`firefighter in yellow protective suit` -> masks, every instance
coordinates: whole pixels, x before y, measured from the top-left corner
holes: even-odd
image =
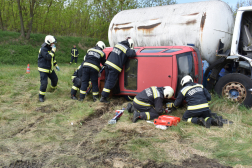
[[[56,48],[55,43],[57,42],[55,37],[51,35],[47,35],[45,38],[45,42],[42,45],[39,51],[38,60],[38,70],[40,74],[40,82],[41,82],[39,94],[39,100],[40,102],[44,102],[44,99],[48,82],[48,78],[50,78],[51,82],[51,88],[53,92],[55,90],[57,86],[58,78],[53,68],[55,66],[58,71],[60,70],[57,64],[55,57]]]

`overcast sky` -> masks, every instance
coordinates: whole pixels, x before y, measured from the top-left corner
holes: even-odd
[[[178,4],[183,3],[197,2],[204,1],[209,1],[207,0],[176,0],[176,1]],[[221,0],[229,4],[230,6],[235,7],[237,3],[239,0]]]

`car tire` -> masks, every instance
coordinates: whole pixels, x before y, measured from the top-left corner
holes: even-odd
[[[233,74],[228,74],[219,79],[214,89],[217,94],[222,97],[225,97],[231,100],[232,101],[238,102],[246,106],[247,107],[252,107],[252,80],[248,77],[242,74],[236,73],[231,73]]]

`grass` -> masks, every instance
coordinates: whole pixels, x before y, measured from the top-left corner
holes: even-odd
[[[225,124],[223,128],[213,127],[208,129],[182,121],[176,126],[163,130],[156,129],[153,125],[144,121],[131,122],[132,114],[125,112],[115,125],[108,125],[108,121],[114,116],[116,110],[126,106],[128,102],[124,99],[119,97],[113,97],[109,106],[98,102],[93,102],[91,93],[86,97],[83,103],[70,99],[70,91],[72,86],[71,77],[79,64],[70,66],[65,63],[70,61],[70,53],[73,43],[77,43],[83,55],[88,47],[93,47],[97,39],[70,37],[57,37],[57,43],[60,71],[56,73],[59,79],[58,88],[54,93],[46,92],[46,101],[42,103],[38,102],[38,95],[40,84],[37,68],[37,50],[42,43],[45,35],[31,34],[31,40],[27,41],[20,39],[20,33],[0,31],[1,40],[0,45],[0,117],[0,167],[7,167],[14,164],[29,164],[35,167],[121,167],[161,167],[165,165],[191,167],[185,164],[187,159],[191,159],[195,155],[200,156],[199,162],[206,164],[202,159],[220,164],[224,166],[247,167],[251,166],[252,148],[252,110],[213,95],[210,110],[235,123],[231,124]],[[182,107],[172,113],[172,115],[182,117],[186,107]],[[26,74],[27,63],[30,63],[30,74]],[[48,90],[51,85],[48,81]]]
[[[26,40],[20,37],[21,33],[5,31],[0,30],[0,64],[18,65],[37,64],[37,58],[40,47],[44,42],[45,35],[41,34],[31,34],[30,40]],[[78,62],[82,62],[83,59],[88,49],[95,46],[98,41],[103,40],[107,47],[109,45],[107,39],[98,39],[86,37],[87,38],[77,37],[55,36],[57,40],[56,46],[57,50],[55,56],[58,63],[69,63],[71,59],[71,50],[75,44],[79,52]]]
[[[98,102],[92,102],[92,95],[87,96],[83,103],[76,101],[70,100],[71,76],[77,66],[64,64],[60,65],[62,70],[57,73],[59,80],[58,89],[53,93],[46,93],[46,100],[43,104],[38,102],[38,92],[40,84],[39,79],[39,74],[35,65],[31,64],[30,69],[31,73],[26,75],[26,66],[20,66],[4,65],[0,67],[1,75],[0,118],[1,133],[0,136],[0,147],[1,153],[0,166],[7,166],[17,160],[42,161],[44,167],[62,166],[62,162],[66,165],[75,165],[80,168],[83,165],[96,164],[95,158],[101,158],[104,154],[108,154],[116,149],[119,150],[128,157],[136,158],[141,162],[151,159],[157,163],[171,163],[175,165],[180,165],[183,160],[191,158],[193,154],[206,157],[210,159],[217,159],[220,164],[232,166],[240,165],[247,166],[251,165],[250,161],[252,154],[252,143],[251,110],[213,95],[213,99],[210,106],[211,110],[234,122],[234,124],[226,125],[222,128],[214,127],[207,129],[199,126],[184,122],[180,122],[177,127],[171,127],[165,131],[157,129],[151,124],[144,121],[140,121],[135,124],[131,123],[132,114],[125,112],[116,125],[107,125],[107,123],[113,116],[114,110],[126,107],[127,103],[124,99],[120,99],[116,98],[112,99],[112,104],[106,108]],[[182,117],[185,107],[183,107],[173,112],[173,115]],[[84,155],[84,161],[79,157]],[[103,110],[103,112],[99,112],[96,110]],[[83,151],[90,151],[88,154]]]

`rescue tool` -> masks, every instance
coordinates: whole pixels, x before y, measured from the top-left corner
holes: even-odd
[[[122,115],[124,112],[125,108],[121,109],[123,110],[115,110],[116,114],[115,115],[108,123],[109,124],[116,124],[116,123]]]
[[[154,119],[154,124],[157,125],[173,126],[177,126],[177,123],[180,122],[180,118],[179,117],[164,115],[162,115],[157,118],[159,119]]]

